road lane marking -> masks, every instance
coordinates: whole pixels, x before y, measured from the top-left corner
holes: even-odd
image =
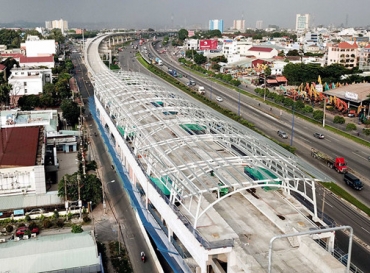
[[[367,160],[367,158],[362,156],[359,154],[355,152],[353,152],[351,153],[363,159]]]
[[[363,229],[365,231],[370,234],[370,232],[363,227],[360,228]]]

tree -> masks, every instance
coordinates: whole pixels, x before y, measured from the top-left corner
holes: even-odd
[[[178,39],[182,41],[184,41],[188,36],[188,31],[185,29],[180,29],[178,33]]]
[[[266,77],[270,76],[271,74],[271,70],[270,66],[268,66],[264,69],[264,73]]]
[[[185,53],[186,58],[188,58],[192,59],[194,55],[195,56],[197,54],[196,50],[187,50]]]
[[[58,196],[64,198],[65,198],[65,189],[67,189],[67,197],[69,201],[78,201],[78,184],[80,187],[80,197],[83,202],[90,202],[90,201],[94,204],[98,204],[102,199],[102,188],[101,182],[99,178],[92,174],[80,175],[77,171],[71,175],[66,174],[58,183]],[[80,181],[77,180],[80,179]]]
[[[2,83],[4,84],[0,84],[0,101],[1,105],[5,105],[9,104],[10,98],[10,92],[12,89],[12,85],[11,85],[7,83]]]
[[[77,103],[68,99],[64,99],[61,104],[61,108],[63,112],[63,116],[67,121],[68,124],[74,125],[78,123],[78,119],[80,115],[80,109]]]
[[[40,105],[40,100],[38,96],[36,95],[25,95],[21,97],[20,97],[18,101],[18,106],[24,111],[32,110]]]
[[[53,39],[60,44],[63,44],[65,40],[65,38],[61,30],[62,29],[52,29],[49,36],[46,38],[51,39]]]
[[[202,64],[206,62],[207,60],[207,58],[202,54],[198,54],[194,55],[194,62],[199,65],[200,64]]]

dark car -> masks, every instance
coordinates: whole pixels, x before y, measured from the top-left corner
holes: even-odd
[[[325,138],[323,134],[315,132],[313,135],[314,137],[320,139],[324,139]]]
[[[287,133],[286,133],[283,131],[278,130],[277,132],[278,136],[284,139],[287,139],[288,137]]]
[[[19,227],[16,231],[16,236],[22,236],[26,234],[28,230],[29,231],[31,232],[29,233],[34,233],[39,234],[39,228],[37,227],[32,228],[32,229],[31,231],[28,227],[24,226],[23,227]]]

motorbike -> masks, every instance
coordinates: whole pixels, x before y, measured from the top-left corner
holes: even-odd
[[[143,263],[145,263],[146,257],[144,252],[142,252],[141,255],[141,259]]]

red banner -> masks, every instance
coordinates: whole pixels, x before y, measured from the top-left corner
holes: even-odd
[[[218,40],[200,40],[200,46],[199,44],[200,50],[212,50],[217,49],[218,44]]]

